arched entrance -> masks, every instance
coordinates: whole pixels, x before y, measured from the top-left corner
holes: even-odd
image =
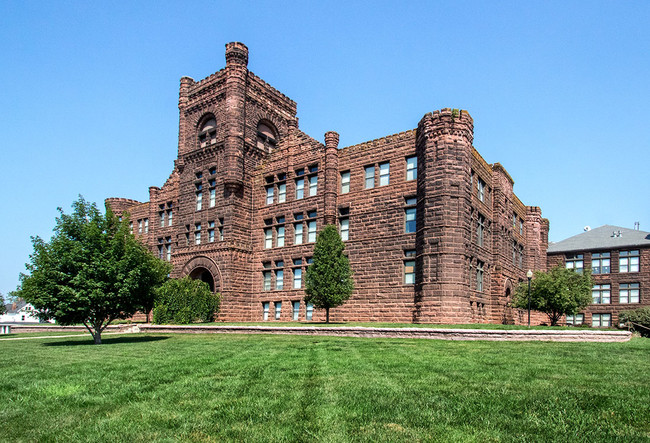
[[[209,285],[211,292],[220,292],[221,273],[215,262],[211,259],[205,256],[199,256],[191,259],[186,263],[181,272],[181,276],[188,276],[193,279],[197,279],[205,282]]]
[[[198,267],[192,271],[189,275],[190,278],[200,280],[208,284],[210,291],[215,292],[215,288],[214,279],[211,274],[206,268]]]

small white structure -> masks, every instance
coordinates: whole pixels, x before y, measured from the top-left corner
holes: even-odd
[[[41,322],[36,314],[32,305],[19,298],[17,301],[5,305],[6,310],[5,314],[0,315],[0,323],[10,323],[14,324],[27,323],[39,323]],[[53,323],[55,321],[49,321]]]

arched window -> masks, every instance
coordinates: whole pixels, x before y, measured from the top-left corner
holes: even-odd
[[[277,131],[271,123],[267,122],[259,122],[257,129],[257,147],[267,152],[271,152],[275,147],[277,143]]]
[[[211,117],[204,120],[200,127],[199,135],[198,135],[200,147],[204,147],[216,143],[216,121],[214,117]]]

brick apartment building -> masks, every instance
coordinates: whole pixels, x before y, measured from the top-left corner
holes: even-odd
[[[326,132],[323,143],[299,131],[296,103],[247,70],[248,48],[240,42],[226,44],[226,67],[198,82],[183,76],[180,85],[179,108],[180,114],[178,156],[170,176],[162,187],[149,187],[149,203],[114,197],[105,201],[118,214],[129,212],[133,231],[160,257],[172,262],[174,278],[187,275],[204,280],[223,296],[219,320],[321,320],[325,315],[304,304],[304,278],[318,230],[327,224],[338,225],[354,274],[355,290],[348,302],[332,311],[332,320],[419,322],[435,323],[522,322],[523,315],[507,307],[511,294],[528,269],[546,269],[548,223],[538,207],[524,205],[513,192],[513,180],[501,164],[487,164],[473,146],[473,120],[466,111],[444,109],[423,115],[415,129],[339,149],[337,132]]]
[[[625,310],[631,310],[650,305],[650,298],[647,291],[650,286],[650,233],[642,231],[607,225],[605,225],[582,233],[559,242],[550,244],[548,250],[548,266],[552,267],[561,264],[581,272],[585,269],[591,269],[593,283],[592,294],[593,303],[577,315],[566,317],[566,323],[575,325],[586,324],[596,327],[618,326],[618,314]]]

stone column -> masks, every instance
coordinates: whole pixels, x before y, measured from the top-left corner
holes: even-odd
[[[326,156],[325,157],[325,175],[324,198],[324,221],[325,225],[336,224],[337,211],[338,181],[338,152],[339,134],[333,131],[328,131],[325,135]]]

